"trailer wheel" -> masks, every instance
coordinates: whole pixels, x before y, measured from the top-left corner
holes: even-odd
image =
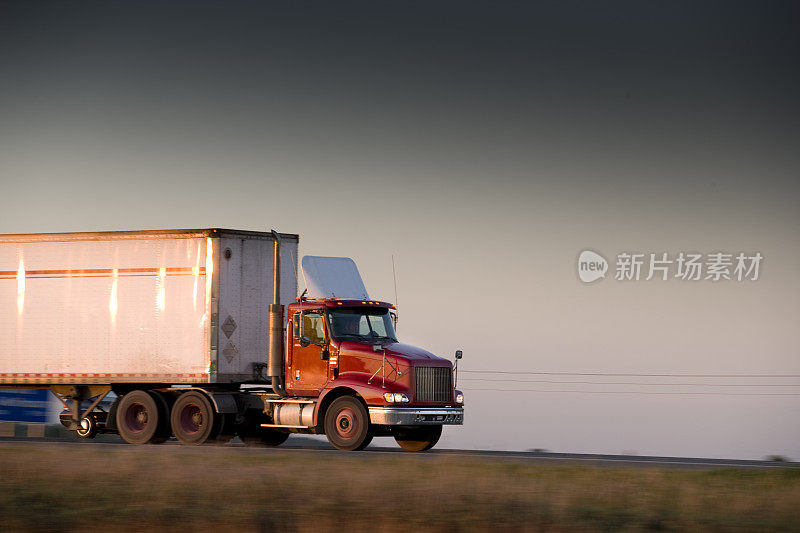
[[[172,430],[177,439],[184,445],[201,445],[214,438],[214,431],[219,429],[219,423],[213,407],[205,395],[198,392],[192,391],[181,394],[173,405],[170,418]]]
[[[440,438],[442,431],[442,425],[434,425],[432,426],[422,426],[410,428],[396,428],[394,435],[396,441],[404,450],[415,452],[425,451],[434,447]]]
[[[82,439],[92,439],[97,435],[98,431],[98,427],[97,422],[94,416],[90,415],[81,420],[76,431],[76,435]]]
[[[337,449],[349,451],[363,449],[371,442],[372,438],[370,431],[368,414],[366,409],[359,400],[351,396],[343,396],[334,400],[327,409],[324,422],[325,433],[330,443]]]
[[[159,421],[156,432],[156,433],[149,443],[156,444],[160,444],[165,442],[171,437],[172,433],[170,425],[170,406],[166,396],[156,391],[149,391],[149,393],[154,399],[157,405],[159,414]]]
[[[135,390],[124,395],[120,401],[116,415],[118,431],[123,440],[131,444],[143,444],[159,441],[158,431],[161,423],[159,409],[155,399],[148,392],[141,390]]]

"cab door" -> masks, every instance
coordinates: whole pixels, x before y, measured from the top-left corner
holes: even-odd
[[[324,322],[324,315],[322,309],[311,309],[294,312],[292,319],[292,336],[291,355],[287,369],[286,387],[295,395],[302,395],[317,396],[328,380],[328,345]]]

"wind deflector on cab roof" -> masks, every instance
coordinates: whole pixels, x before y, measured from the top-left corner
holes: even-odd
[[[347,299],[369,299],[364,283],[353,260],[345,257],[304,256],[301,263],[303,275],[308,291],[308,297],[314,299],[340,298]]]

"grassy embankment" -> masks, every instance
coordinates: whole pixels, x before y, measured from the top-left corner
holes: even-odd
[[[101,529],[140,531],[144,528],[185,530],[310,532],[329,531],[502,531],[627,531],[687,529],[713,531],[800,530],[800,469],[742,470],[673,470],[634,468],[600,468],[584,466],[545,466],[513,461],[435,456],[396,455],[206,448],[112,446],[0,444],[0,531]]]

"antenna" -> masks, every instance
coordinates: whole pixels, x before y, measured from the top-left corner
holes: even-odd
[[[395,263],[394,254],[392,254],[392,263],[393,275],[394,283],[395,301],[394,303],[396,308],[399,308],[399,303],[397,295],[397,285],[396,276]]]
[[[395,308],[395,312],[393,316],[393,320],[395,329],[396,331],[398,319],[399,313],[399,304],[397,294],[397,289],[396,272],[395,265],[394,254],[392,254],[392,267],[394,283],[395,300],[394,303]]]

